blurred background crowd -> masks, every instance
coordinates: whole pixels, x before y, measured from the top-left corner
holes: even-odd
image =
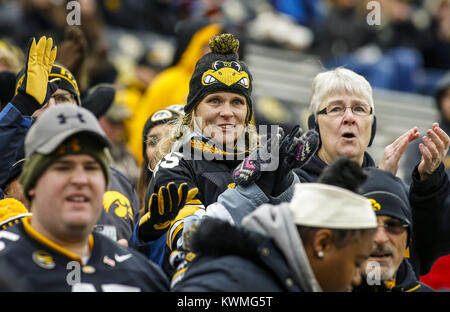
[[[133,147],[132,133],[142,131],[133,124],[146,93],[156,76],[179,61],[180,50],[185,48],[193,33],[183,21],[199,18],[222,25],[223,29],[236,35],[241,41],[240,53],[245,61],[248,46],[255,44],[300,55],[314,56],[317,67],[324,68],[345,66],[365,76],[374,88],[428,96],[433,95],[438,83],[450,68],[450,0],[225,0],[78,0],[81,15],[79,27],[68,27],[68,0],[0,0],[0,71],[16,74],[23,65],[23,52],[30,37],[51,36],[58,46],[57,61],[68,67],[76,77],[82,96],[100,84],[109,84],[116,90],[113,101],[102,108],[102,125],[115,147],[114,154],[117,167],[121,167],[135,184],[142,157],[141,149]],[[289,113],[280,114],[286,107],[256,104],[256,117],[261,120],[278,116],[278,123],[295,123]],[[11,96],[11,88],[6,88],[6,81],[2,86],[2,106]],[[378,3],[380,10],[375,24],[368,22],[369,16],[377,13]],[[135,145],[141,145],[140,135]],[[274,98],[278,105],[283,101]],[[308,102],[303,97],[299,102]]]

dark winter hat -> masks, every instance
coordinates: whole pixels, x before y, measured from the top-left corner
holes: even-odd
[[[91,87],[88,91],[86,96],[83,101],[82,106],[83,107],[89,110],[98,118],[99,118],[105,114],[111,106],[113,104],[116,92],[115,88],[111,84],[104,83]]]
[[[366,168],[365,170],[368,174],[368,178],[361,188],[361,193],[371,201],[373,210],[374,210],[376,215],[384,215],[392,217],[402,221],[406,224],[408,224],[408,234],[411,238],[412,220],[412,214],[407,191],[402,181],[390,172],[376,168]]]
[[[16,74],[12,72],[6,71],[1,71],[0,74],[0,104],[5,107],[7,103],[11,100],[14,95],[15,87]]]
[[[9,175],[5,181],[0,187],[4,190],[11,182],[17,178],[18,178],[22,170],[24,162],[25,162],[24,150],[24,146],[22,145],[17,152],[15,160],[10,170]]]
[[[108,140],[96,118],[91,112],[84,108],[69,104],[61,104],[44,111],[37,119],[28,132],[25,139],[25,153],[26,159],[19,180],[24,189],[24,194],[29,198],[28,191],[51,163],[60,157],[71,154],[88,154],[95,158],[101,165],[106,179],[106,184],[108,184],[110,175],[109,171],[110,155],[107,148],[109,144]]]
[[[76,100],[78,105],[81,105],[80,92],[75,78],[71,72],[67,68],[60,64],[54,63],[51,73],[49,75],[49,81],[55,78],[61,78],[59,86],[60,89],[63,89],[69,92],[74,96]]]
[[[247,66],[244,62],[239,60],[237,52],[239,48],[239,41],[231,34],[222,34],[214,37],[210,40],[209,44],[211,52],[205,55],[197,62],[194,73],[191,78],[190,82],[188,98],[184,110],[186,114],[190,113],[197,104],[208,94],[222,91],[227,92],[231,92],[243,95],[247,100],[248,107],[247,122],[251,120],[252,116],[252,101],[251,97],[252,87],[252,76]]]
[[[151,129],[156,126],[161,124],[165,124],[169,122],[173,121],[184,114],[182,105],[171,105],[165,109],[159,110],[155,112],[149,117],[144,126],[143,133],[143,155],[146,160],[146,154],[145,149],[146,144],[147,136]]]

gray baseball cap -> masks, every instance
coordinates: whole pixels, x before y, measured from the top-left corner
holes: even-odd
[[[100,146],[105,147],[111,146],[97,119],[93,113],[86,109],[72,104],[59,104],[44,111],[37,119],[30,128],[25,138],[25,157],[27,158],[35,152],[46,155],[51,153],[66,139],[74,134],[83,132],[92,133],[98,139]]]

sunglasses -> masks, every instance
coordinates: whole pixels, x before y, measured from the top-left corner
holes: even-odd
[[[404,223],[400,221],[394,220],[388,220],[383,223],[385,224],[378,224],[378,226],[380,226],[384,227],[387,232],[394,235],[399,235],[403,233],[409,225]]]

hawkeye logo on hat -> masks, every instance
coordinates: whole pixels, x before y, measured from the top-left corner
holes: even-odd
[[[168,110],[164,110],[166,109],[156,112],[151,118],[151,121],[154,122],[162,120],[171,118],[173,117],[173,113]]]
[[[245,71],[241,71],[241,66],[238,62],[234,61],[229,62],[225,61],[217,60],[212,65],[213,69],[207,71],[203,73],[202,78],[202,84],[206,86],[216,83],[219,81],[223,83],[228,86],[230,86],[236,83],[240,85],[245,88],[249,88],[249,76]]]
[[[381,206],[375,199],[369,198],[370,203],[371,201],[373,211],[377,211],[381,210]]]

